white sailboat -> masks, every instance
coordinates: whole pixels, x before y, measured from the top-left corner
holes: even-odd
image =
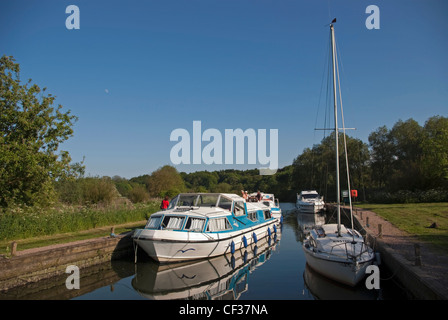
[[[357,231],[353,229],[352,205],[350,199],[350,212],[352,219],[352,228],[348,228],[341,224],[340,191],[338,136],[339,131],[338,126],[337,88],[336,75],[337,62],[335,45],[334,28],[333,23],[337,21],[334,19],[330,25],[332,52],[333,78],[334,101],[335,133],[336,159],[337,219],[337,224],[326,224],[316,227],[311,230],[310,234],[303,243],[303,248],[308,266],[321,274],[338,282],[353,286],[359,283],[365,276],[366,268],[374,262],[375,255],[372,249],[365,244],[362,235]],[[347,179],[350,193],[350,182],[348,170],[347,152],[345,140],[345,129],[343,127],[345,151],[347,170]]]

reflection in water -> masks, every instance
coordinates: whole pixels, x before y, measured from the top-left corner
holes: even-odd
[[[380,298],[381,294],[380,290],[370,290],[365,287],[365,285],[359,285],[355,287],[352,287],[341,284],[323,276],[311,268],[306,264],[304,273],[303,274],[305,285],[305,287],[314,298],[320,300],[375,300]]]
[[[305,236],[306,237],[315,226],[319,226],[325,224],[325,214],[323,213],[312,214],[299,212],[298,211],[297,216],[298,225],[303,236],[301,239],[302,242]]]
[[[248,290],[248,277],[257,267],[265,263],[271,257],[271,251],[275,249],[280,238],[280,234],[260,239],[256,245],[237,251],[232,255],[230,254],[192,262],[161,265],[151,261],[137,264],[136,269],[136,274],[132,281],[133,288],[146,298],[156,300],[161,299],[165,300],[178,299],[209,300],[235,300],[240,298],[241,294]]]

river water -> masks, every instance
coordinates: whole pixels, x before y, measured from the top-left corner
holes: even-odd
[[[131,257],[126,260],[113,261],[109,263],[80,270],[80,289],[68,290],[65,285],[67,275],[44,281],[0,295],[0,299],[33,299],[120,300],[160,300],[183,299],[202,300],[206,299],[267,300],[312,300],[319,299],[384,300],[407,299],[408,297],[384,266],[380,266],[380,289],[367,290],[364,281],[354,288],[341,285],[322,276],[308,268],[302,248],[302,242],[308,228],[317,223],[322,223],[332,218],[327,215],[318,215],[302,214],[295,211],[293,203],[281,203],[284,219],[280,232],[274,238],[260,240],[256,247],[249,248],[243,252],[237,251],[234,256],[223,256],[191,263],[171,265],[159,265],[140,252],[136,265]]]

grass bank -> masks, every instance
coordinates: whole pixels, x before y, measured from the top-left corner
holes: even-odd
[[[18,250],[33,248],[47,245],[67,242],[109,235],[111,226],[115,226],[115,234],[121,233],[143,225],[150,215],[159,209],[159,201],[154,201],[143,204],[138,204],[134,206],[124,206],[117,208],[92,208],[82,207],[78,208],[72,207],[57,208],[42,210],[27,208],[22,208],[0,213],[0,254],[8,254],[10,243],[15,240],[18,244]]]
[[[443,252],[448,253],[448,202],[442,202],[440,203],[419,203],[397,204],[358,204],[355,206],[368,210],[373,211],[400,229],[416,236],[423,241],[433,244],[437,248],[443,250]],[[435,223],[435,228],[431,226]]]

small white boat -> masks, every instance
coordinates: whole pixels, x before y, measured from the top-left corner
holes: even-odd
[[[277,225],[283,224],[283,220],[282,211],[280,207],[278,198],[275,198],[274,194],[266,193],[261,192],[261,201],[257,202],[257,193],[250,193],[248,201],[254,204],[259,203],[260,203],[268,207],[269,207],[272,216],[277,219]]]
[[[330,28],[332,51],[333,74],[334,111],[335,123],[334,131],[335,137],[336,186],[336,196],[337,224],[326,224],[313,228],[310,232],[309,237],[304,240],[302,245],[305,255],[307,263],[311,268],[325,276],[341,283],[352,286],[356,286],[365,276],[366,268],[373,263],[375,256],[373,250],[365,244],[363,238],[353,227],[353,217],[351,200],[349,196],[350,211],[352,227],[348,228],[341,224],[340,191],[339,148],[339,136],[337,104],[337,83],[336,68],[337,64],[335,43],[334,38],[334,26],[332,26],[336,19],[330,24]],[[348,189],[350,195],[350,182],[344,122],[343,123],[343,132],[347,174]]]
[[[296,206],[298,210],[304,213],[317,213],[321,211],[325,210],[325,203],[322,196],[319,195],[317,191],[313,190],[309,190],[311,191],[303,191],[299,194],[297,194],[297,197]]]
[[[152,214],[144,229],[137,229],[133,235],[133,240],[136,245],[135,250],[140,247],[152,258],[159,262],[175,262],[214,257],[228,253],[234,253],[235,251],[253,244],[264,237],[273,235],[277,232],[276,219],[272,217],[268,207],[248,203],[241,197],[234,194],[214,193],[186,193],[179,195],[172,199],[167,210]]]
[[[340,235],[337,224],[325,224],[311,230],[308,238],[304,242],[303,247],[307,262],[310,267],[325,276],[329,278],[350,286],[355,286],[359,281],[365,277],[366,268],[371,265],[375,256],[372,250],[364,243],[362,235],[357,231],[341,225]]]

